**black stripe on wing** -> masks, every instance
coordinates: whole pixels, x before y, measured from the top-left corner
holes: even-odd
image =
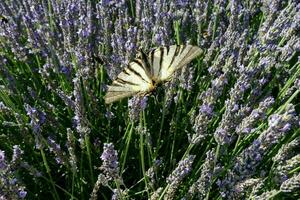
[[[154,66],[153,68],[154,62],[154,56],[155,50],[153,50],[152,49],[150,59],[152,68],[151,66],[151,75],[154,75]]]
[[[181,45],[182,48],[180,54],[183,53],[183,52],[186,48],[188,46],[184,45]]]
[[[113,83],[112,85],[114,85],[114,83],[117,83],[121,85],[119,86],[123,86],[127,84],[128,85],[133,85],[137,86],[140,84],[138,84],[124,80],[120,78],[117,78]]]
[[[164,52],[164,48],[162,47],[160,47],[159,51],[160,49],[160,58],[159,65],[158,76],[160,73],[163,61]]]
[[[177,45],[176,46],[175,52],[169,65],[167,69],[169,69],[172,65],[176,57],[178,56],[180,49],[181,46]]]
[[[192,47],[191,47],[181,60],[178,64],[178,65],[182,65],[180,64],[185,61],[188,56],[189,55],[190,55],[191,50],[192,52]],[[184,48],[185,49],[187,46]],[[182,51],[181,54],[183,51],[182,49]]]
[[[169,54],[170,46],[168,46],[166,47],[167,55]]]
[[[148,81],[143,78],[142,75],[133,68],[132,67],[130,64],[127,66],[128,71],[129,70],[131,70],[129,71],[133,73],[142,79],[143,81],[148,82]],[[143,64],[140,60],[136,59],[131,62],[133,62],[140,66],[143,70],[144,69]]]
[[[142,65],[144,69],[147,73],[145,74],[151,74],[151,66],[153,63],[150,64],[150,63],[146,54],[141,50],[140,49],[139,55],[142,63],[143,63]]]

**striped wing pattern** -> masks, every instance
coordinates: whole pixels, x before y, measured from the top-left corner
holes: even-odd
[[[108,86],[108,90],[107,93],[105,97],[105,103],[108,104],[123,98],[131,96],[137,93],[143,92],[145,93],[149,91],[152,87],[152,81],[150,77],[150,72],[148,72],[146,65],[147,64],[140,59],[136,59],[131,62],[124,69],[117,77],[113,82],[112,85]]]
[[[171,46],[158,48],[152,51],[147,55],[142,52],[140,52],[139,56],[131,62],[124,69],[117,77],[109,87],[105,98],[105,103],[108,104],[119,100],[123,98],[131,96],[137,94],[137,93],[142,94],[148,93],[154,89],[157,83],[170,79],[174,71],[182,67],[201,54],[202,50],[198,47],[190,45],[173,45]]]
[[[173,46],[166,47],[162,47],[154,50],[150,52],[148,58],[149,56],[150,63],[152,67],[151,73],[153,78],[158,82],[162,82],[169,79],[174,72],[176,70],[186,65],[193,60],[193,59],[202,54],[202,50],[199,47],[190,45],[171,45]]]

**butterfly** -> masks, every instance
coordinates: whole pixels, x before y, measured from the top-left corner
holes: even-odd
[[[187,45],[171,45],[173,46],[161,47],[157,48],[151,51],[147,54],[140,50],[136,58],[131,61],[123,70],[112,83],[110,86],[108,86],[107,92],[104,98],[106,104],[110,104],[123,98],[129,97],[137,94],[144,95],[152,92],[156,88],[158,84],[162,83],[171,79],[175,71],[188,64],[195,58],[202,54],[203,51],[197,46]]]

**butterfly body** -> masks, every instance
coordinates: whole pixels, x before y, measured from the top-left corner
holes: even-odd
[[[151,51],[148,55],[141,51],[139,53],[136,59],[129,63],[117,77],[113,82],[108,88],[107,93],[105,97],[105,103],[109,104],[110,103],[117,101],[123,98],[131,96],[137,94],[143,95],[152,92],[156,88],[158,84],[162,83],[172,78],[172,76],[176,70],[189,63],[193,59],[201,54],[202,50],[198,47],[190,45],[174,45],[167,47],[161,47]]]

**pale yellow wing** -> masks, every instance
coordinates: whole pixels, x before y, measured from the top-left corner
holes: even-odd
[[[151,78],[150,77],[150,73],[147,69],[146,63],[142,60],[140,59],[136,59],[131,62],[124,69],[117,77],[108,88],[107,92],[104,98],[105,99],[105,103],[108,104],[119,100],[126,97],[129,97],[135,94],[140,93],[144,93],[150,91],[153,87]]]
[[[174,71],[180,68],[189,63],[195,58],[202,54],[203,51],[198,47],[197,46],[187,45],[171,45],[173,46],[165,47],[161,47],[154,50],[149,53],[148,58],[149,62],[151,66],[151,75],[154,80],[160,82],[164,81],[168,79],[173,75]]]

